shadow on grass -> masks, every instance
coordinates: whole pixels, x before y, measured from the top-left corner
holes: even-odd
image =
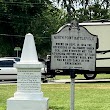
[[[64,110],[64,107],[58,106],[51,106],[50,105],[49,110]]]

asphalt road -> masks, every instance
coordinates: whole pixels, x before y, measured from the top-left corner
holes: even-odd
[[[110,83],[110,79],[95,79],[91,80],[81,79],[75,79],[75,83],[108,83],[106,82]],[[71,81],[71,79],[61,79],[59,80],[52,80],[48,82],[50,83],[70,83]]]
[[[75,83],[110,83],[110,79],[95,79],[91,80],[81,79],[75,79]],[[56,84],[60,83],[67,84],[65,83],[70,83],[71,81],[71,79],[65,79],[55,80],[51,79],[45,84],[51,84],[56,83]],[[16,81],[1,81],[0,84],[12,84],[16,83]]]

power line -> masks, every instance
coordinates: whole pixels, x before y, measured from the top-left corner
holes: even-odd
[[[16,18],[20,18],[33,20],[38,20],[36,19],[40,17],[41,16],[33,16],[35,17],[29,16],[31,17],[27,16],[20,16],[8,13],[6,13],[0,12],[0,15],[4,15],[7,16]],[[0,17],[1,17],[2,16],[0,16]],[[40,19],[41,19],[42,18],[40,18]]]
[[[41,3],[41,0],[39,0],[40,2],[39,3],[27,2],[0,2],[2,4],[10,4],[8,5],[13,4],[26,5],[37,5],[44,4],[46,3]]]
[[[33,23],[29,22],[26,23],[22,21],[20,22],[16,22],[18,23],[8,21],[0,20],[0,23],[6,23],[11,24],[20,25],[31,26],[32,24]],[[38,24],[42,23],[40,22],[42,21],[38,21]],[[43,19],[42,18],[42,20],[43,20]],[[29,25],[29,23],[30,23],[30,24]]]
[[[16,35],[4,34],[0,34],[0,36],[8,36],[19,37],[25,37],[21,35]]]
[[[0,36],[7,36],[20,37],[26,37],[22,35],[17,35],[5,34],[0,34]],[[52,37],[38,37],[36,38],[45,39],[50,39]]]
[[[0,21],[0,22],[12,24],[22,24],[28,26],[29,26],[29,24],[21,23],[22,22],[17,23],[13,22],[9,22],[1,20]]]

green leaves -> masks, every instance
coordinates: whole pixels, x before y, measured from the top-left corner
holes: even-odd
[[[51,2],[47,0],[8,0],[6,1],[0,1],[0,26],[1,24],[0,31],[0,35],[4,35],[4,36],[0,36],[3,40],[0,41],[0,51],[1,55],[0,56],[10,56],[14,55],[14,47],[18,46],[22,48],[24,38],[21,38],[16,35],[26,36],[24,35],[31,32],[35,37],[36,44],[38,52],[39,53],[41,54],[46,53],[51,49],[50,44],[51,44],[50,39],[51,34],[58,30],[59,26],[63,25],[62,24],[60,21],[62,21],[62,19],[60,20],[60,16],[62,16],[62,12],[58,9],[52,6]],[[5,37],[7,39],[8,37],[8,41],[4,41]],[[10,48],[11,46],[11,50],[5,48]],[[2,47],[4,47],[5,50],[4,51]],[[7,35],[9,36],[5,36],[5,35]],[[10,41],[10,43],[7,42]],[[12,53],[10,54],[7,53]],[[14,35],[16,36],[13,36]],[[2,51],[4,52],[1,52]]]
[[[71,22],[71,20],[76,19],[80,22],[92,20],[106,19],[110,19],[110,11],[109,13],[110,5],[110,0],[91,0],[93,1],[89,0],[63,0],[62,3],[64,7],[67,11],[67,22]],[[61,1],[61,0],[57,0],[59,4]]]

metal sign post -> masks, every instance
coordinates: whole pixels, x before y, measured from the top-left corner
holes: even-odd
[[[53,34],[51,38],[52,39],[52,43],[51,60],[51,69],[54,70],[69,70],[69,71],[71,78],[71,106],[70,110],[74,110],[74,88],[75,84],[74,80],[75,76],[75,70],[84,70],[95,71],[96,61],[96,45],[98,41],[96,40],[98,39],[97,35],[94,35],[89,32],[85,27],[79,26],[77,22],[75,21],[74,20],[71,24],[67,24],[61,27],[57,32],[58,33]]]
[[[17,58],[19,56],[18,53],[20,50],[21,52],[21,48],[20,47],[16,47],[15,46],[14,51],[17,51]]]
[[[70,100],[71,104],[70,102],[71,106],[70,104],[70,110],[74,110],[74,104],[75,94],[74,96],[75,92],[75,78],[76,74],[75,76],[75,70],[74,69],[70,69],[70,75],[71,81],[70,85],[71,87],[70,96]]]

